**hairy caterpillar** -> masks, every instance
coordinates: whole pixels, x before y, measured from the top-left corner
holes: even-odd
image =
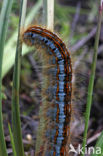
[[[71,102],[72,96],[72,64],[70,56],[70,54],[62,40],[55,34],[48,30],[40,27],[38,26],[32,26],[25,30],[22,34],[22,41],[28,45],[31,46],[35,46],[42,49],[40,53],[42,57],[42,70],[43,74],[42,93],[42,97],[43,99],[42,104],[40,108],[40,122],[37,137],[35,156],[63,156],[67,155],[66,149],[67,143],[68,138],[70,138],[70,126],[72,110]],[[44,67],[46,66],[47,68]]]

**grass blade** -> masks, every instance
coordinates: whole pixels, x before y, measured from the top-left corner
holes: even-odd
[[[21,24],[24,24],[25,15],[26,13],[25,9],[23,9],[24,6],[27,1],[23,0],[21,0],[20,18],[19,23],[18,36],[17,45],[16,52],[15,63],[14,67],[13,80],[12,97],[12,121],[13,133],[15,146],[17,155],[20,156],[24,156],[24,150],[22,141],[21,126],[20,116],[19,101],[19,92],[20,80],[20,76],[21,62],[22,46],[22,44],[20,38],[20,34]],[[22,8],[23,10],[25,12],[22,12]]]
[[[23,27],[24,29],[25,20],[26,14],[27,4],[27,0],[25,0],[23,1],[22,12],[21,23],[20,27]]]
[[[84,132],[83,143],[82,148],[83,146],[83,151],[82,156],[84,156],[86,143],[87,137],[87,133],[89,120],[91,107],[92,101],[93,88],[94,84],[95,72],[96,68],[97,56],[98,48],[99,40],[101,25],[102,15],[102,11],[99,11],[98,16],[99,16],[98,19],[97,31],[96,34],[94,48],[94,52],[92,64],[91,69],[91,73],[89,83],[88,90],[87,103],[85,115],[85,128]]]
[[[2,93],[1,95],[2,89],[2,67],[3,57],[4,47],[6,36],[7,29],[8,25],[8,21],[11,10],[13,0],[9,1],[10,0],[4,0],[3,3],[3,4],[0,17],[0,155],[5,156],[7,156],[7,154],[5,142],[3,129],[3,125],[2,110]]]
[[[3,78],[11,68],[13,66],[15,59],[16,46],[15,45],[17,37],[17,30],[16,30],[6,45],[4,51],[3,61],[3,65],[2,70],[3,68],[2,77]],[[34,7],[32,9],[27,18],[25,23],[26,25],[26,26],[30,24],[31,23],[33,19],[36,15],[38,11],[42,5],[42,0],[38,0]],[[26,47],[28,46],[23,45],[23,49],[22,53],[23,51],[22,55],[23,55],[27,54],[30,50],[31,49]],[[9,52],[8,50],[9,48]]]
[[[16,156],[17,156],[15,147],[13,135],[11,129],[10,124],[8,124],[9,131],[10,135],[11,145],[12,145],[13,155]]]
[[[96,155],[101,156],[103,156],[103,130],[101,134],[99,137],[97,142],[95,146],[95,151],[97,151],[97,148],[98,150],[98,153],[100,151],[100,153],[91,154],[93,155],[90,156],[98,156]],[[100,148],[102,150],[99,150],[98,148]]]

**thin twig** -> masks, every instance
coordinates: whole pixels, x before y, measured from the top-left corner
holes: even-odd
[[[71,26],[72,29],[71,30],[70,38],[72,38],[74,34],[75,29],[79,18],[81,5],[81,4],[80,0],[77,4],[76,12],[74,18],[73,22]]]
[[[100,133],[102,132],[98,133],[93,136],[87,140],[87,145],[98,139],[98,137],[102,134]]]
[[[79,41],[73,46],[69,49],[73,52],[71,53],[74,53],[79,49],[85,45],[95,34],[96,32],[96,27],[92,29],[90,33],[89,31],[89,34],[85,37]]]

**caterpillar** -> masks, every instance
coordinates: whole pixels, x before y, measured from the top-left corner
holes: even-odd
[[[31,26],[24,31],[23,30],[22,37],[22,41],[29,46],[34,46],[38,49],[42,49],[37,52],[41,54],[42,64],[42,71],[43,75],[42,90],[42,103],[40,107],[40,113],[39,111],[40,121],[37,136],[35,155],[36,156],[66,156],[68,152],[67,152],[66,148],[68,143],[68,141],[70,138],[70,127],[72,112],[72,63],[70,55],[63,41],[54,33],[46,29],[39,26]]]

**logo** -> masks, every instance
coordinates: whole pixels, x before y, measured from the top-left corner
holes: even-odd
[[[85,148],[85,153],[83,149],[84,149],[83,147],[81,147],[80,143],[77,148],[76,150],[75,147],[71,144],[70,143],[69,149],[69,153],[82,154],[101,154],[101,152],[102,152],[100,147],[97,147],[95,148],[91,146],[92,147],[87,147],[87,146],[86,144]]]

